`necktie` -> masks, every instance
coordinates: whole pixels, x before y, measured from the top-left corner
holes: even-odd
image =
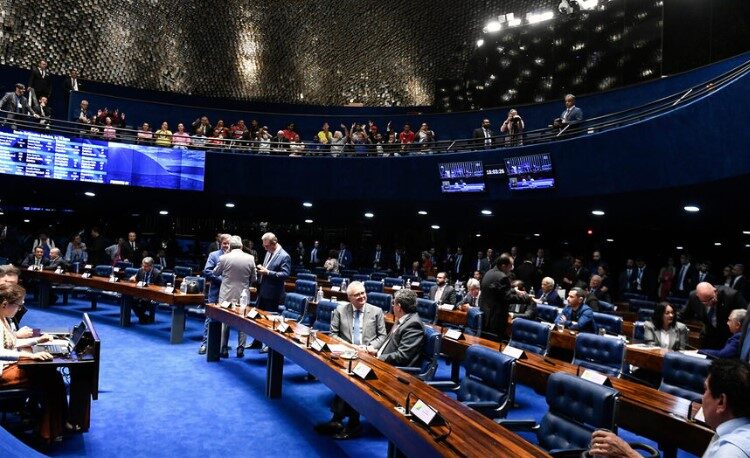
[[[144,277],[144,284],[148,285],[149,284],[150,276],[150,272],[146,272],[145,276]]]
[[[268,264],[270,260],[270,252],[267,252],[264,259],[263,265],[265,268]]]
[[[716,328],[717,326],[717,322],[715,310],[715,307],[709,307],[707,312],[708,320],[712,327]]]
[[[684,289],[684,280],[687,268],[686,265],[682,265],[680,272],[678,286],[680,291]]]
[[[461,257],[459,254],[456,259],[455,272],[457,273],[459,272]]]
[[[354,311],[353,334],[353,344],[357,345],[361,345],[361,333],[360,322],[361,310],[356,310]]]
[[[135,250],[135,242],[131,242],[131,246],[132,250]]]

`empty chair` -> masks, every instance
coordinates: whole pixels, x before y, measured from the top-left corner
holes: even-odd
[[[662,381],[658,389],[682,398],[700,402],[704,391],[704,382],[707,376],[711,360],[687,355],[673,351],[669,351],[664,356],[662,370]]]
[[[508,343],[510,346],[542,355],[546,354],[548,350],[549,339],[550,335],[550,328],[547,324],[525,319],[517,318],[513,320],[511,330],[511,337]]]
[[[351,277],[353,281],[357,281],[364,282],[369,280],[370,278],[370,276],[366,274],[353,274]]]
[[[198,276],[189,276],[182,279],[182,283],[186,283],[187,292],[191,294],[194,289],[197,293],[204,294],[205,290],[205,278]],[[205,315],[205,310],[202,302],[201,304],[186,306],[186,312],[199,315]]]
[[[309,298],[315,297],[317,292],[317,282],[308,280],[295,280],[295,288],[294,292],[305,296]]]
[[[434,323],[437,317],[437,303],[431,300],[422,298],[417,298],[417,312],[423,322],[428,323]]]
[[[321,278],[325,278],[328,274],[328,273],[324,267],[316,267],[313,269],[313,273],[318,277]]]
[[[317,307],[315,320],[312,325],[313,329],[329,333],[331,324],[332,316],[338,305],[336,302],[328,300],[323,300],[318,303]]]
[[[309,273],[298,273],[296,277],[297,280],[306,280],[313,281],[317,282],[317,278],[315,274]]]
[[[483,313],[479,307],[470,307],[467,313],[467,325],[464,331],[467,334],[477,336],[481,336],[482,321]]]
[[[515,368],[515,359],[495,350],[478,345],[471,345],[466,351],[462,365],[465,370],[465,375],[456,390],[457,400],[491,418],[504,418],[513,404],[515,392],[514,374]],[[454,387],[453,382],[433,382],[429,384],[441,388]]]
[[[625,350],[625,345],[623,340],[615,338],[585,333],[580,333],[576,337],[574,356],[572,363],[581,367],[595,370],[608,375],[619,377],[622,372]]]
[[[354,275],[358,275],[359,274],[356,270],[350,269],[344,269],[340,270],[341,275],[347,278],[354,278]]]
[[[302,322],[306,315],[308,303],[308,297],[302,294],[296,293],[286,293],[282,314],[283,317],[287,319],[291,319]]]
[[[637,321],[633,323],[633,340],[642,342],[644,340],[645,336],[645,322],[641,321]]]
[[[432,281],[424,280],[420,282],[420,288],[425,298],[429,297],[429,292],[432,287],[437,285],[437,283]]]
[[[376,280],[381,281],[389,275],[385,272],[373,272],[370,276],[371,280]]]
[[[176,275],[175,273],[167,272],[162,272],[161,274],[164,285],[170,284],[174,286],[175,284]]]
[[[437,368],[442,336],[438,331],[430,327],[425,327],[424,330],[425,339],[420,358],[416,367],[397,367],[403,371],[411,373],[423,380],[429,381],[433,378]]]
[[[683,308],[687,303],[687,298],[680,297],[674,296],[668,296],[666,299],[667,302],[675,306],[675,310],[679,310]]]
[[[599,307],[601,312],[611,312],[615,311],[615,307],[612,303],[600,300],[599,303]]]
[[[383,280],[385,287],[402,286],[403,284],[403,278],[385,277]]]
[[[364,284],[365,290],[368,294],[372,292],[381,292],[381,294],[384,290],[384,286],[382,282],[381,281],[369,280],[368,280],[364,282]]]
[[[175,266],[173,270],[176,276],[182,278],[184,277],[193,275],[193,271],[191,267],[185,266]]]
[[[597,312],[593,312],[594,320],[598,328],[604,328],[607,334],[619,335],[622,334],[623,319],[619,316],[607,314]]]
[[[134,267],[129,267],[124,269],[124,278],[129,279],[135,275],[136,275],[139,269]]]
[[[654,309],[643,308],[638,310],[637,315],[637,320],[640,321],[652,321],[652,318],[654,313]]]
[[[559,313],[557,308],[552,306],[541,304],[537,304],[537,316],[543,321],[551,323],[554,323]]]
[[[345,278],[336,276],[334,276],[329,279],[331,286],[338,286],[340,287],[343,280],[345,280]]]
[[[113,272],[113,267],[109,265],[97,265],[94,270],[94,275],[98,276],[107,277],[111,276]]]
[[[638,311],[642,309],[650,309],[652,310],[656,308],[657,303],[653,301],[642,299],[630,299],[629,302],[629,307],[631,311]]]
[[[392,296],[388,294],[384,293],[373,292],[367,294],[367,302],[378,307],[382,309],[384,313],[389,313],[391,309],[392,301]]]
[[[120,269],[124,269],[130,267],[134,267],[133,262],[119,261],[115,263],[114,267],[116,267]]]

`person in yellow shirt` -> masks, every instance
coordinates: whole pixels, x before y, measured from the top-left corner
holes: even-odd
[[[154,133],[155,143],[158,147],[159,146],[171,147],[172,143],[172,137],[173,133],[168,129],[168,124],[165,120],[161,125],[161,128]]]
[[[329,130],[329,124],[326,122],[324,122],[321,129],[318,133],[317,136],[319,143],[325,145],[329,145],[333,139],[333,135]]]

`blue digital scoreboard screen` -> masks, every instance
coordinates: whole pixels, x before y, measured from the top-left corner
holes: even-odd
[[[484,175],[484,169],[481,161],[469,161],[465,162],[439,163],[439,173],[441,184],[441,191],[444,193],[463,193],[482,192],[485,190]]]
[[[200,191],[204,190],[205,166],[205,151],[180,149],[128,144],[90,139],[73,138],[52,134],[22,131],[0,131],[0,173],[12,175],[106,184]]]
[[[505,158],[505,168],[509,180],[508,184],[510,191],[515,191],[541,189],[550,189],[555,187],[555,180],[550,154],[543,153],[533,155]]]

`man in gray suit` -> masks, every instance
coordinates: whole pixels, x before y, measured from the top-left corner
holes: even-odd
[[[401,289],[395,293],[393,304],[394,317],[396,321],[387,338],[380,349],[376,353],[379,359],[395,366],[414,366],[418,363],[424,344],[424,327],[417,311],[417,296],[414,291]]]
[[[456,302],[456,293],[453,287],[447,284],[447,272],[439,272],[436,277],[436,282],[437,284],[431,287],[429,293],[429,299],[436,301],[441,304],[449,304],[454,305]]]
[[[334,311],[331,321],[331,335],[351,344],[359,346],[371,353],[377,353],[386,338],[386,328],[382,309],[367,303],[367,296],[363,283],[355,281],[350,283],[346,290],[349,302],[340,306]],[[339,397],[335,396],[331,409],[333,413],[332,419],[328,422],[317,425],[315,429],[318,433],[330,435],[337,439],[349,439],[360,435],[362,431],[359,413]],[[345,428],[342,422],[347,416],[349,419]]]
[[[219,292],[218,303],[220,304],[226,301],[233,303],[239,303],[242,292],[247,291],[248,299],[250,295],[249,287],[256,279],[256,269],[254,257],[242,251],[243,246],[241,237],[235,235],[230,238],[230,251],[220,256],[219,261],[214,269],[213,274],[223,278]],[[228,347],[229,327],[223,323],[222,328],[221,350],[220,357],[228,358]],[[246,336],[243,332],[239,332],[238,336],[237,357],[243,357],[246,340]]]

